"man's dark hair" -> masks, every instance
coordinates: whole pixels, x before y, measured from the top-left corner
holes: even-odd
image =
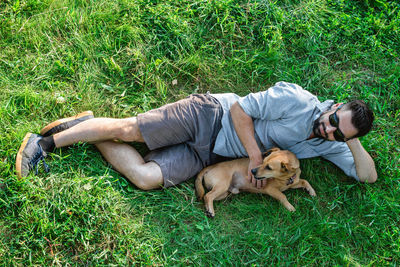
[[[347,110],[351,110],[352,112],[352,117],[351,121],[354,127],[357,128],[358,132],[353,138],[355,138],[360,137],[365,135],[371,130],[373,123],[374,119],[374,115],[371,109],[367,106],[365,102],[361,100],[354,100],[344,105],[344,109]]]

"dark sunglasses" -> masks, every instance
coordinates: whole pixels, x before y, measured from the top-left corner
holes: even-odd
[[[329,115],[329,121],[332,126],[336,128],[336,129],[333,134],[336,141],[344,142],[349,140],[350,139],[346,138],[339,128],[339,119],[336,113],[339,110],[343,107],[344,103],[337,108],[333,114]]]

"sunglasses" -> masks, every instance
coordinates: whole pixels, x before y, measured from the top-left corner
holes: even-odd
[[[339,119],[336,113],[337,113],[337,111],[341,109],[344,104],[342,104],[337,108],[333,114],[329,115],[329,121],[332,126],[336,128],[336,129],[333,134],[336,141],[345,142],[349,140],[350,139],[346,138],[339,128]]]

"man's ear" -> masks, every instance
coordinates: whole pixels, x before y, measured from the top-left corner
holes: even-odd
[[[268,150],[263,154],[263,158],[265,158],[271,154],[273,152],[281,150],[280,149],[276,147],[275,147],[273,148],[272,148]]]
[[[337,103],[332,106],[332,109],[336,109],[341,105],[345,103],[341,102],[339,103]]]

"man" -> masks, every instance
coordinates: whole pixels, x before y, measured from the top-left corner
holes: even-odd
[[[370,131],[374,117],[372,112],[363,102],[358,100],[345,104],[340,103],[334,104],[331,99],[321,103],[316,97],[296,84],[279,82],[267,90],[241,97],[231,93],[219,94],[192,95],[187,98],[127,119],[95,118],[85,113],[81,116],[68,118],[54,122],[42,129],[41,135],[27,134],[17,155],[16,169],[19,177],[25,176],[43,160],[47,153],[55,148],[68,146],[78,142],[94,142],[106,160],[117,170],[139,188],[146,190],[175,185],[192,177],[203,168],[225,158],[250,157],[249,177],[255,186],[262,187],[266,181],[255,181],[250,170],[262,162],[262,152],[275,146],[292,151],[299,159],[321,156],[329,160],[338,166],[349,176],[363,182],[375,182],[377,178],[374,162],[357,139]],[[144,159],[132,146],[114,140],[126,142],[145,142],[151,151]]]

